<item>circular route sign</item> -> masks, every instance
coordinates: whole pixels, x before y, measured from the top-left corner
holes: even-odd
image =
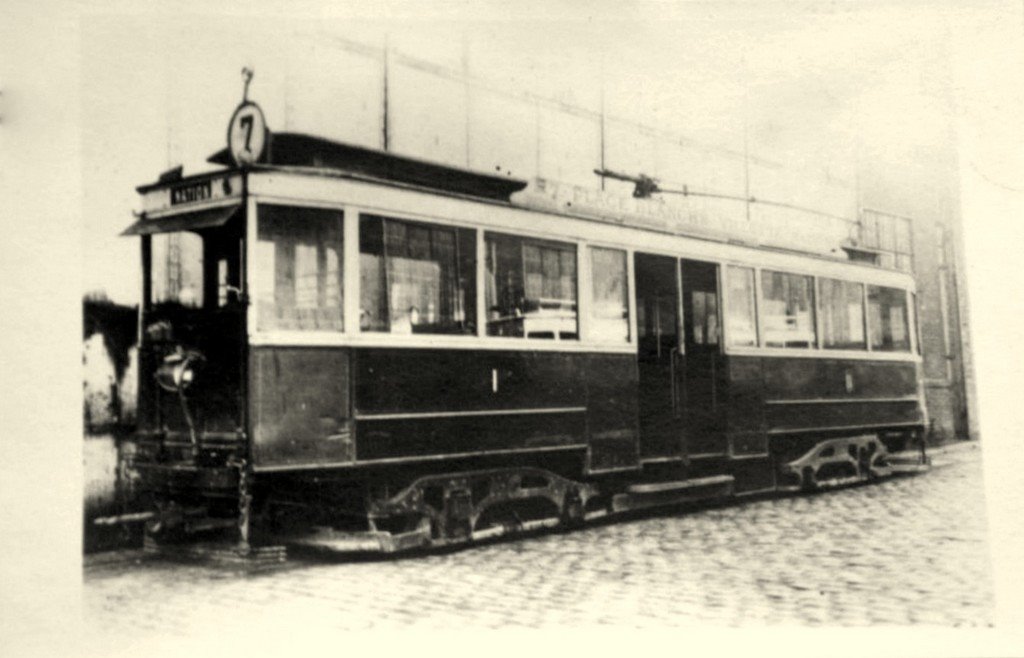
[[[259,106],[252,102],[246,101],[238,106],[231,118],[228,129],[228,148],[235,162],[241,166],[249,165],[259,161],[263,155],[267,140],[267,130],[263,113]]]

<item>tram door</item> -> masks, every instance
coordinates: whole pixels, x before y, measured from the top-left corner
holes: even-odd
[[[717,382],[722,366],[718,275],[718,264],[683,259],[680,264],[683,307],[683,348],[685,364],[682,377],[682,420],[687,436],[687,448],[690,456],[726,453],[726,447],[721,425],[722,405],[718,397]]]
[[[683,456],[683,445],[679,414],[678,368],[679,364],[679,284],[677,258],[636,253],[635,259],[636,293],[638,329],[638,358],[640,434],[640,459],[673,458]]]

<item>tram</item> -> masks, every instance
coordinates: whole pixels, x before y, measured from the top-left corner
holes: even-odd
[[[527,182],[294,133],[270,133],[256,104],[245,101],[230,120],[228,147],[210,157],[212,171],[185,177],[178,168],[139,188],[142,212],[124,234],[142,238],[138,431],[131,467],[147,500],[147,546],[177,546],[221,538],[241,554],[282,556],[281,546],[297,544],[356,551],[392,551],[457,543],[539,527],[580,524],[595,517],[681,502],[813,489],[887,477],[897,471],[924,468],[923,433],[925,426],[913,279],[904,273],[848,260],[694,236],[621,217],[591,216],[567,204],[540,209],[518,200]]]

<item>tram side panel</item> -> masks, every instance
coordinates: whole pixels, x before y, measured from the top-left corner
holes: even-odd
[[[909,362],[730,355],[726,359],[725,402],[728,406],[722,427],[730,461],[730,472],[735,476],[737,493],[771,490],[776,485],[780,467],[804,454],[816,444],[828,438],[885,435],[890,451],[909,448],[906,440],[923,427],[924,413],[917,391],[917,364]]]
[[[256,347],[251,351],[251,409],[256,467],[345,465],[354,462],[510,452],[586,449],[586,471],[596,473],[634,468],[637,462],[637,370],[629,355],[509,351]],[[766,473],[769,452],[781,459],[794,457],[822,438],[889,431],[911,433],[925,422],[916,386],[916,364],[907,362],[746,356],[726,356],[716,404],[724,406],[721,449],[731,460],[747,462],[750,482],[738,488],[762,489],[771,486]]]
[[[445,455],[464,455],[490,452],[581,447],[585,444],[586,392],[582,382],[580,357],[571,354],[501,351],[390,349],[359,349],[355,355],[355,402],[357,410],[357,459],[373,460]]]
[[[587,394],[587,417],[588,439],[587,471],[592,474],[637,469],[639,462],[638,372],[636,356],[631,354],[598,354],[585,356],[584,375]]]
[[[590,472],[636,466],[636,362],[628,355],[614,355],[520,351],[482,351],[394,348],[340,348],[254,347],[251,360],[251,415],[254,431],[254,457],[257,468],[341,466],[358,462],[397,462],[430,458],[572,450],[587,451]]]
[[[768,429],[764,403],[765,394],[764,371],[767,367],[763,358],[727,356],[722,371],[725,380],[722,384],[726,409],[724,416],[724,430],[732,474],[735,478],[735,491],[739,494],[769,491],[775,488],[777,471],[774,460],[770,457]]]
[[[909,362],[784,357],[732,357],[733,371],[738,368],[747,374],[745,387],[756,388],[753,372],[761,371],[760,407],[766,439],[773,454],[782,462],[797,457],[818,441],[835,436],[871,435],[883,432],[906,436],[920,430],[924,422],[924,413],[917,389],[917,364]],[[735,418],[743,406],[734,399],[730,417]],[[894,444],[889,448],[902,449],[903,445]]]
[[[884,427],[911,428],[923,421],[917,392],[916,365],[910,362],[896,362],[826,359],[781,358],[772,360],[771,367],[765,367],[765,401],[768,424],[774,434],[789,431],[811,432],[815,430],[850,431]]]
[[[732,457],[752,458],[758,456],[768,456],[768,446],[767,424],[764,405],[765,393],[764,376],[764,359],[760,357],[748,357],[728,356],[725,370],[726,378],[728,412],[725,421],[725,430],[729,452]]]
[[[351,463],[355,457],[354,422],[351,411],[350,394],[350,350],[343,348],[315,347],[280,347],[254,346],[250,353],[250,415],[253,436],[252,451],[255,467],[299,467]]]

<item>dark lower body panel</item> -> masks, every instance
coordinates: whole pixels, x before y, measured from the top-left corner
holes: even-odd
[[[595,472],[635,467],[637,450],[636,360],[633,355],[526,351],[287,347],[252,347],[250,399],[254,466],[258,470],[312,469],[490,454],[580,448],[586,459],[585,469]]]

